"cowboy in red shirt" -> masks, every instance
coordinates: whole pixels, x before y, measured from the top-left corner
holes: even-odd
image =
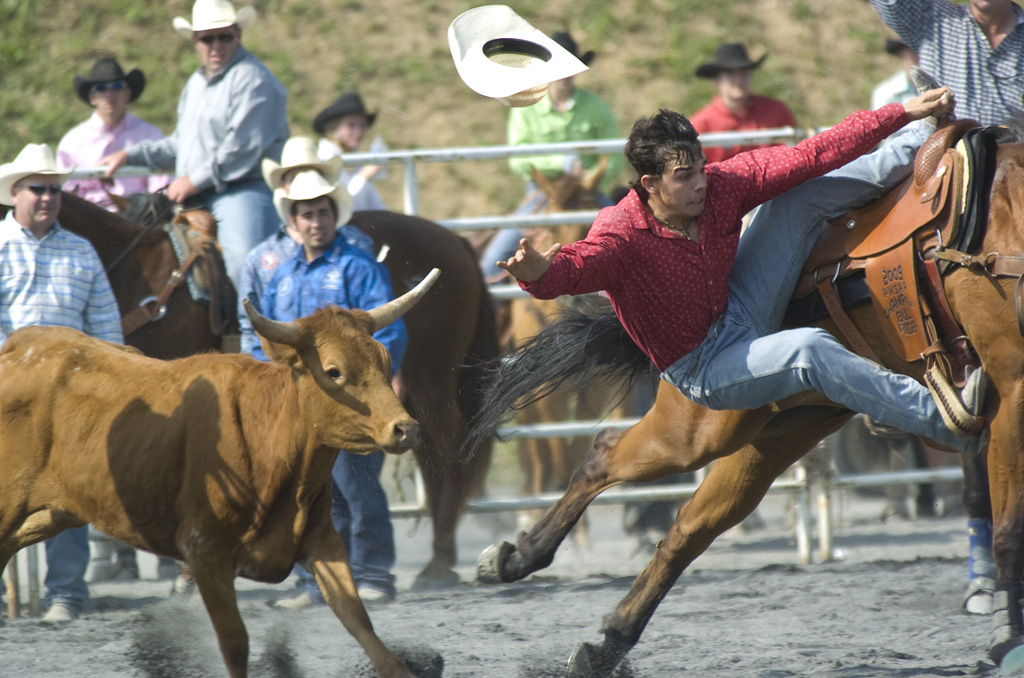
[[[754,94],[752,90],[753,71],[761,65],[767,55],[763,55],[757,60],[751,60],[743,43],[728,43],[719,45],[712,61],[700,65],[695,72],[698,77],[709,78],[714,81],[716,93],[711,102],[690,117],[690,121],[699,134],[790,127],[797,127],[795,117],[787,105],[779,100]],[[742,152],[772,145],[768,144],[724,147],[710,147],[704,150],[708,163],[720,162]]]
[[[977,453],[984,446],[987,435],[964,436],[947,428],[927,387],[850,352],[823,329],[803,328],[780,331],[784,313],[809,250],[825,221],[886,192],[909,174],[917,147],[934,128],[924,121],[910,126],[888,146],[868,155],[864,154],[908,123],[951,110],[953,94],[947,87],[925,92],[909,102],[855,113],[834,127],[793,147],[780,146],[746,152],[720,163],[707,164],[695,129],[683,115],[665,110],[635,123],[624,152],[637,173],[631,192],[617,205],[601,211],[585,240],[539,252],[524,239],[514,257],[498,264],[518,279],[522,288],[538,299],[605,291],[628,334],[662,371],[662,377],[693,401],[712,409],[753,409],[806,390],[818,390],[835,402],[886,424],[930,439],[947,448]],[[977,369],[968,380],[961,397],[969,410],[980,413],[986,384],[985,372]],[[747,232],[740,238],[741,217],[760,204]]]

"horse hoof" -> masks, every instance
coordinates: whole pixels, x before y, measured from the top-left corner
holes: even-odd
[[[993,608],[993,598],[995,586],[995,581],[987,577],[976,577],[970,581],[968,588],[966,592],[963,605],[966,612],[970,614],[983,615],[991,615]]]
[[[507,542],[502,543],[487,547],[481,554],[478,559],[476,577],[478,582],[488,584],[495,584],[506,583],[501,575],[503,566],[515,550],[515,546]]]
[[[567,674],[568,678],[594,678],[592,656],[596,649],[594,646],[588,643],[582,643],[573,653],[568,660],[567,665]]]
[[[444,570],[432,571],[428,573],[426,570],[417,575],[412,587],[412,591],[440,591],[447,590],[458,587],[461,583],[459,575],[451,569],[445,568]]]
[[[999,663],[999,675],[1019,675],[1024,674],[1024,645],[1020,645],[1007,652]]]

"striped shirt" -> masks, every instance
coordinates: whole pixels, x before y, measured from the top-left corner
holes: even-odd
[[[12,209],[0,224],[0,345],[13,331],[29,325],[71,327],[96,338],[120,344],[123,340],[119,310],[101,262],[90,242],[56,225],[40,240],[16,221]]]
[[[1024,13],[1017,4],[1010,4],[1017,18],[1017,24],[994,51],[971,14],[968,6],[952,4],[946,0],[870,0],[882,19],[909,46],[918,52],[921,68],[943,85],[950,87],[956,96],[956,116],[974,120],[986,126],[1001,124],[1009,118],[1012,112],[1021,110],[1024,91]]]

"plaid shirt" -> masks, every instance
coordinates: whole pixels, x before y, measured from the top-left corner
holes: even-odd
[[[973,119],[986,126],[1004,123],[1013,111],[1021,111],[1024,92],[1024,11],[1015,4],[1010,4],[1017,17],[1017,24],[994,51],[972,16],[967,5],[955,5],[945,0],[870,0],[884,22],[899,35],[903,41],[918,52],[922,69],[953,90],[957,98],[957,117]]]
[[[31,325],[72,327],[96,338],[120,344],[123,340],[119,310],[99,257],[88,241],[56,225],[40,240],[16,221],[12,209],[0,224],[0,345],[17,329]]]

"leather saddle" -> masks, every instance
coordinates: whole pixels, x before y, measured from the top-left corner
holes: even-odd
[[[925,382],[948,397],[952,392],[948,383],[963,385],[967,366],[978,367],[979,361],[952,313],[945,296],[936,255],[946,245],[958,242],[971,165],[960,139],[978,123],[960,119],[939,129],[921,146],[915,160],[914,174],[883,198],[827,222],[809,257],[795,290],[787,321],[795,324],[815,319],[797,317],[797,308],[816,293],[837,328],[855,352],[876,362],[882,362],[843,309],[845,305],[870,300],[893,351],[906,362],[926,361]],[[849,302],[844,304],[842,290],[855,289]]]

